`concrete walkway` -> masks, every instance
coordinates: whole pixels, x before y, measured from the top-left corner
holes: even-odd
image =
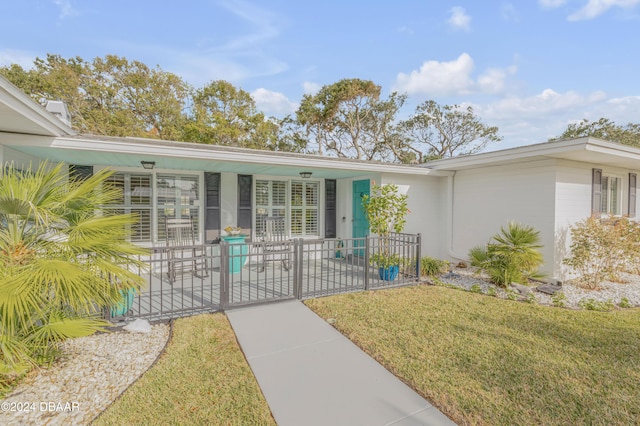
[[[229,310],[227,314],[241,346],[279,426],[296,425],[455,425],[452,421],[380,365],[299,301],[287,301],[272,304]]]

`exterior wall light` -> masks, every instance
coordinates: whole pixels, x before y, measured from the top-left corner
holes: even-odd
[[[142,161],[140,162],[143,168],[149,170],[153,169],[155,166],[155,161]]]
[[[312,174],[312,172],[304,171],[299,173],[301,177],[301,178],[306,179],[310,178]]]

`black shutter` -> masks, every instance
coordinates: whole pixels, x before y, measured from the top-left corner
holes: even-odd
[[[73,180],[85,180],[93,175],[93,166],[75,165],[69,165],[69,177]]]
[[[237,226],[242,228],[244,233],[251,235],[252,225],[252,175],[238,175],[238,210],[237,215],[238,221]]]
[[[591,212],[592,216],[599,216],[601,212],[602,190],[602,169],[597,169],[593,168],[592,171],[592,201]]]
[[[336,238],[337,234],[336,209],[336,180],[326,179],[325,182],[325,238]]]
[[[220,236],[221,216],[220,212],[221,200],[221,178],[220,173],[216,173],[204,172],[205,192],[205,242],[210,243],[219,241]]]
[[[636,216],[636,209],[637,177],[637,173],[629,173],[629,182],[628,205],[628,215],[631,219]]]

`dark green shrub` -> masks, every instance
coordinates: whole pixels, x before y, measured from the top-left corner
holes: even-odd
[[[516,223],[510,222],[507,228],[502,227],[500,232],[492,237],[486,247],[475,247],[470,250],[469,254],[471,265],[476,267],[488,274],[492,282],[499,286],[506,288],[511,282],[526,284],[528,280],[534,278],[538,279],[544,276],[537,271],[543,262],[543,258],[540,252],[541,247],[539,233],[533,227]]]
[[[420,272],[422,276],[434,277],[447,272],[450,266],[450,262],[443,260],[427,256],[421,257],[420,266]]]

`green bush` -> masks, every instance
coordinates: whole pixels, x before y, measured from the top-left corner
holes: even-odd
[[[622,308],[631,308],[631,304],[627,297],[623,297],[618,304],[619,307]]]
[[[595,289],[605,280],[619,281],[619,274],[623,271],[637,272],[640,258],[640,225],[626,218],[609,216],[605,218],[590,217],[574,224],[570,229],[571,235],[570,256],[564,259],[563,263],[572,267],[579,276],[577,283],[586,288]]]
[[[470,287],[469,291],[473,293],[482,294],[482,289],[480,285],[476,284],[475,284]]]
[[[391,239],[391,233],[402,233],[406,224],[406,216],[409,212],[407,201],[408,197],[406,194],[399,194],[397,185],[389,184],[378,186],[373,182],[370,195],[364,195],[362,198],[362,206],[369,224],[370,231],[379,237],[378,243],[371,256],[370,261],[371,264],[381,268],[399,265],[400,257],[397,253],[394,253],[394,246]]]
[[[450,266],[450,262],[443,260],[427,256],[423,256],[420,261],[420,272],[422,276],[434,277],[444,273],[448,271]]]
[[[491,281],[497,285],[505,288],[512,282],[526,284],[528,280],[534,278],[538,279],[544,276],[537,271],[544,261],[540,251],[541,247],[539,233],[533,227],[516,223],[510,222],[506,228],[502,227],[500,232],[492,237],[486,247],[475,247],[470,250],[469,254],[471,265],[477,267],[489,275]]]
[[[557,291],[551,297],[552,302],[554,306],[559,307],[565,307],[566,305],[566,296],[563,292]]]
[[[86,336],[109,325],[100,318],[102,307],[114,305],[121,300],[121,291],[138,288],[144,281],[128,267],[132,264],[144,268],[144,264],[131,258],[148,252],[127,242],[128,230],[137,219],[130,215],[102,215],[100,207],[112,203],[120,196],[117,190],[106,185],[105,180],[113,173],[105,170],[82,181],[68,181],[62,164],[51,168],[45,163],[36,170],[19,171],[8,165],[0,170],[0,286],[0,323],[2,340],[0,354],[0,391],[33,366],[50,363],[56,356],[57,343],[67,338]]]
[[[583,299],[579,301],[578,305],[582,308],[587,310],[598,311],[612,311],[615,305],[609,300],[605,302],[598,301],[594,299],[590,298],[588,299]]]

